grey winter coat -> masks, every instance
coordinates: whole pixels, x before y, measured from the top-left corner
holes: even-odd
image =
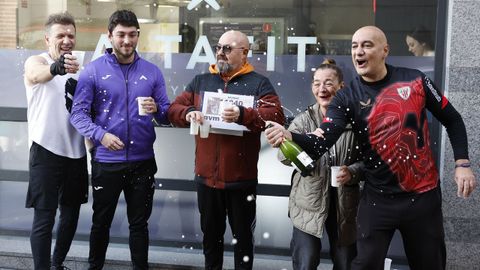
[[[336,166],[347,165],[352,177],[348,183],[337,188],[338,200],[337,204],[337,219],[339,240],[339,244],[343,246],[353,244],[356,238],[356,221],[357,207],[359,199],[359,182],[363,176],[363,162],[360,161],[360,148],[349,125],[333,147],[318,160],[315,162],[315,168],[310,176],[302,177],[296,170],[292,176],[291,190],[289,200],[289,216],[293,223],[293,226],[302,231],[317,237],[321,238],[323,233],[323,228],[328,215],[330,199],[329,193],[330,183],[330,166]],[[298,133],[308,133],[314,131],[321,124],[323,117],[318,103],[308,107],[306,111],[296,116],[287,130]],[[279,150],[278,155],[279,160],[286,165],[290,165],[290,161],[286,159]]]

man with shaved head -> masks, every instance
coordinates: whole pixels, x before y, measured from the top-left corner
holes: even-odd
[[[168,113],[170,121],[177,127],[186,127],[193,121],[203,124],[204,118],[201,109],[204,92],[216,92],[221,91],[225,93],[254,96],[256,103],[255,108],[232,105],[224,109],[222,114],[223,122],[241,124],[249,129],[239,136],[220,134],[209,134],[208,138],[195,137],[196,146],[195,153],[195,178],[200,216],[203,235],[203,250],[205,257],[205,269],[222,269],[223,262],[224,238],[227,215],[233,236],[235,269],[252,269],[253,263],[254,230],[256,219],[256,206],[257,168],[260,146],[260,134],[265,128],[265,120],[277,121],[283,124],[284,116],[279,99],[273,86],[267,78],[255,72],[253,67],[247,60],[249,43],[246,35],[238,31],[228,31],[221,36],[217,44],[212,47],[216,53],[216,63],[210,66],[209,73],[198,75],[191,81],[184,92],[178,96],[172,104]]]
[[[272,123],[273,127],[266,129],[266,135],[269,143],[276,147],[285,138],[293,139],[314,158],[318,158],[334,144],[349,122],[361,142],[357,147],[363,152],[365,165],[365,183],[358,211],[357,245],[358,253],[350,269],[383,270],[383,262],[396,229],[401,233],[410,268],[414,270],[435,269],[445,269],[446,257],[439,176],[432,153],[427,122],[427,110],[445,126],[451,142],[454,153],[455,180],[458,187],[458,196],[467,198],[476,187],[476,180],[470,167],[466,130],[461,116],[426,75],[417,70],[391,66],[385,63],[390,49],[385,35],[379,28],[372,26],[365,26],[356,31],[352,38],[352,60],[358,75],[348,86],[337,92],[327,111],[326,119],[322,124],[323,136],[318,131],[319,136],[295,134],[287,131],[280,125]]]

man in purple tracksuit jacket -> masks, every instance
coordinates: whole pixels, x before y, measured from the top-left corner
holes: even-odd
[[[90,139],[94,144],[92,157],[93,223],[90,236],[89,269],[102,269],[109,240],[109,231],[114,215],[120,193],[123,191],[126,202],[130,233],[129,242],[133,269],[148,269],[148,220],[151,214],[154,188],[154,175],[157,169],[154,157],[153,144],[156,138],[153,122],[154,118],[159,123],[168,124],[166,113],[170,104],[166,92],[164,78],[157,66],[141,58],[135,51],[140,33],[138,21],[134,13],[126,10],[120,10],[113,13],[109,21],[109,38],[113,48],[106,51],[105,55],[90,63],[80,75],[72,108],[71,123],[82,135]],[[138,97],[147,97],[140,103],[143,113],[139,112]]]

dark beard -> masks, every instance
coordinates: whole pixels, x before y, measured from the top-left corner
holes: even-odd
[[[229,74],[232,69],[232,66],[225,62],[217,62],[217,69],[220,74],[223,75]]]

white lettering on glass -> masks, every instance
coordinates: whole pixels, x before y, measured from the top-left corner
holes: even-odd
[[[207,37],[203,35],[199,37],[185,69],[193,69],[197,63],[204,63],[215,64],[215,54],[212,49]],[[305,72],[306,58],[306,44],[316,44],[318,38],[314,37],[287,36],[287,44],[297,44],[297,68],[296,72]],[[180,35],[154,35],[154,42],[165,42],[165,51],[160,53],[164,53],[164,69],[172,69],[172,44],[179,43],[183,40]],[[266,71],[275,71],[275,53],[276,47],[275,42],[278,37],[272,36],[268,36],[267,41],[266,62]],[[101,34],[91,60],[92,61],[99,57],[103,54],[104,48],[112,48],[111,44],[106,34]],[[249,42],[254,43],[254,36],[248,36]],[[250,50],[247,56],[252,58],[252,50]]]
[[[205,63],[214,64],[215,62],[215,57],[211,47],[206,36],[202,34],[197,41],[196,45],[187,65],[186,69],[193,69],[196,63],[200,63],[198,62]],[[205,54],[201,56],[202,48]]]
[[[275,69],[275,41],[276,37],[272,36],[270,36],[268,37],[267,46],[267,66],[266,70],[269,71],[274,71]]]
[[[154,38],[157,41],[163,41],[165,42],[164,61],[164,68],[169,69],[173,68],[172,67],[172,45],[173,41],[178,43],[182,41],[182,36],[180,35],[173,35],[175,36],[167,35],[155,35]]]
[[[316,44],[318,38],[314,37],[295,37],[289,36],[287,39],[287,43],[290,44],[297,44],[298,48],[297,49],[297,72],[304,72],[305,70],[306,47],[306,44]]]

